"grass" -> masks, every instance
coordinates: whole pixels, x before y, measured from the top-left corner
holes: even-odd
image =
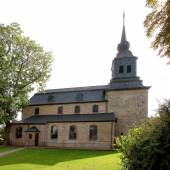
[[[0,158],[0,170],[118,170],[120,167],[120,153],[112,151],[97,151],[75,150],[53,149],[42,149],[36,148],[34,149],[28,148]]]
[[[13,149],[15,149],[15,147],[5,146],[0,146],[0,153],[7,151],[9,151]]]

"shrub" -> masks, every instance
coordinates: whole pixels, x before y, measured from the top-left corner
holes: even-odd
[[[122,152],[122,169],[125,170],[169,170],[170,168],[170,102],[168,101],[167,101],[163,104],[162,104],[158,110],[160,116],[158,117],[150,118],[145,122],[138,128],[130,129],[127,135],[128,136],[123,136],[119,138],[118,142],[120,146],[120,148]]]

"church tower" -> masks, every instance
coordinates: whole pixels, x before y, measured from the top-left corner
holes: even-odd
[[[121,40],[117,48],[118,52],[116,56],[113,61],[112,66],[112,78],[110,82],[110,88],[115,88],[113,89],[122,88],[134,88],[143,87],[142,82],[138,76],[137,78],[137,57],[133,55],[131,51],[129,50],[130,46],[130,43],[127,41],[125,27],[125,14],[123,14],[123,26]]]
[[[120,42],[117,47],[118,52],[113,60],[112,65],[112,77],[109,84],[109,89],[106,94],[107,104],[107,111],[109,112],[114,111],[115,114],[117,118],[117,122],[115,128],[115,135],[118,136],[122,135],[127,133],[128,129],[139,123],[144,121],[147,117],[148,113],[148,91],[150,87],[148,86],[144,86],[142,82],[138,76],[137,75],[137,57],[133,55],[129,48],[130,48],[130,43],[127,41],[125,27],[125,16],[123,13],[123,26],[121,38]]]

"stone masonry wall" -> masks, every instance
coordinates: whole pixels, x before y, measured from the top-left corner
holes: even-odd
[[[107,109],[108,112],[114,112],[118,120],[115,127],[115,134],[116,136],[119,135],[126,133],[129,128],[134,126],[134,124],[136,124],[142,121],[147,118],[148,112],[148,90],[146,89],[135,89],[137,90],[133,90],[113,91],[108,91],[106,95],[107,95],[108,102]]]
[[[80,114],[85,114],[92,113],[92,106],[95,104],[99,105],[99,112],[106,112],[106,102],[97,102],[95,103],[82,103],[70,104],[54,105],[47,105],[33,106],[29,106],[24,108],[22,114],[22,119],[24,119],[33,115],[34,115],[34,111],[36,107],[39,107],[40,111],[39,109],[39,113],[40,115],[53,114],[59,114],[57,113],[57,109],[59,106],[63,106],[63,114],[74,114],[74,107],[77,105],[81,106],[80,107]]]
[[[111,144],[112,140],[114,136],[114,128],[115,124],[111,122],[81,122],[77,123],[51,123],[47,125],[16,125],[14,123],[11,127],[10,136],[10,144],[16,146],[35,146],[35,133],[28,132],[24,132],[30,127],[34,126],[39,129],[40,133],[39,134],[39,142],[38,146],[60,147],[65,148],[72,148],[93,149],[110,149],[112,145]],[[97,125],[97,140],[89,140],[89,129],[90,125]],[[77,139],[75,140],[70,140],[69,137],[69,127],[74,124],[77,128]],[[51,126],[53,126],[57,127],[58,131],[58,138],[56,139],[51,139]],[[16,135],[16,128],[18,127],[22,127],[22,138],[17,139],[15,135]],[[29,134],[32,134],[32,138],[30,140],[29,138]]]
[[[114,134],[114,123],[110,122],[84,122],[80,123],[50,123],[48,127],[48,140],[47,145],[50,146],[54,147],[71,148],[77,148],[96,149],[110,149],[111,147],[111,139]],[[98,135],[97,140],[89,140],[89,129],[90,125],[97,125],[97,127]],[[75,140],[70,140],[69,137],[69,129],[70,125],[75,125],[77,128],[77,139]],[[58,130],[58,138],[56,139],[51,139],[50,134],[51,126],[56,126]],[[112,133],[112,137],[111,134],[111,132]]]
[[[20,146],[34,146],[35,144],[35,133],[25,132],[29,127],[33,127],[34,126],[37,128],[38,128],[41,133],[39,133],[39,146],[46,146],[47,140],[47,125],[20,125],[13,124],[10,129],[10,143],[11,145]],[[16,138],[16,128],[18,127],[22,127],[22,138]],[[29,134],[32,134],[32,139],[29,139]]]

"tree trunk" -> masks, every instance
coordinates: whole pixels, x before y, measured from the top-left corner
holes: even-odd
[[[10,122],[6,122],[5,125],[5,144],[8,145],[10,144],[10,137],[9,139],[10,133]]]

